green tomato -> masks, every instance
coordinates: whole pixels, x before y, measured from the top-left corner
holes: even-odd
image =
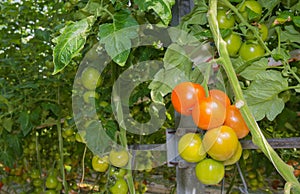
[[[258,24],[257,27],[259,31],[259,33],[261,37],[261,38],[263,41],[267,40],[268,36],[268,27],[264,24]],[[246,39],[248,40],[252,40],[255,39],[253,32],[250,30],[248,30],[246,35]]]
[[[34,187],[41,187],[41,186],[43,183],[42,179],[38,178],[36,179],[34,179],[33,182]]]
[[[220,9],[217,12],[217,18],[218,24],[220,29],[226,29],[231,28],[233,27],[235,23],[235,19],[232,14],[228,14],[226,10]]]
[[[205,158],[206,157],[206,153],[203,148],[202,143],[200,136],[194,133],[188,133],[183,136],[180,139],[178,143],[178,151],[181,158],[188,162],[198,162]]]
[[[242,44],[239,50],[239,54],[243,60],[247,61],[261,57],[265,54],[265,51],[263,47],[259,44],[247,41],[243,43]]]
[[[252,0],[246,0],[246,1],[242,3],[239,9],[243,17],[251,22],[255,21],[259,21],[262,15],[262,7],[258,1]]]
[[[117,179],[116,183],[109,189],[112,194],[127,194],[128,192],[128,186],[125,180],[123,179]]]
[[[225,170],[224,166],[221,162],[208,158],[206,158],[198,163],[195,168],[196,174],[196,176],[201,183],[208,185],[212,185],[217,184],[223,179],[225,174]]]
[[[124,150],[111,150],[109,156],[109,160],[110,162],[113,166],[121,168],[126,166],[129,160],[129,155],[127,151],[123,149]]]
[[[97,69],[96,69],[92,67],[86,67],[88,68],[84,69],[81,75],[81,81],[84,87],[89,90],[95,90],[97,86],[99,86],[101,83],[101,79],[100,74]]]
[[[224,40],[226,43],[226,45],[228,53],[231,57],[236,56],[242,44],[242,40],[241,36],[235,33],[231,33],[230,35],[224,38]]]
[[[57,191],[55,190],[47,190],[46,189],[45,194],[57,194]]]
[[[110,170],[110,175],[116,177],[118,179],[124,178],[125,174],[126,176],[127,170],[123,168],[117,168],[111,167]]]
[[[91,103],[91,98],[95,99],[99,99],[99,94],[92,90],[90,91],[86,91],[83,95],[84,102],[88,104]]]
[[[51,189],[56,189],[57,185],[58,185],[58,181],[57,177],[56,177],[52,175],[50,177],[49,175],[46,179],[46,183],[45,181],[46,188]]]
[[[92,166],[95,171],[100,172],[106,172],[107,168],[108,170],[109,165],[108,160],[108,156],[105,156],[102,158],[96,155],[94,155],[92,159]]]

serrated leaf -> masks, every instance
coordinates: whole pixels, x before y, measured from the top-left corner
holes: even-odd
[[[174,4],[175,4],[175,0],[135,0],[134,3],[138,5],[140,10],[142,11],[146,11],[153,10],[160,18],[163,24],[166,26],[170,23],[172,17],[172,13],[171,9]]]
[[[83,48],[85,44],[88,33],[90,31],[91,27],[95,21],[94,16],[91,16],[76,22],[69,24],[64,28],[63,29],[60,36],[53,40],[56,44],[55,48],[54,46],[53,54],[54,70],[53,74],[55,74],[61,71],[70,63],[73,58],[79,54],[79,53]]]
[[[280,93],[288,88],[288,82],[286,78],[283,78],[280,72],[273,70],[270,70],[259,73],[252,82],[250,86],[244,91],[245,98],[248,104],[250,109],[254,116],[257,121],[262,120],[265,116],[270,121],[274,120],[277,115],[281,113],[284,107],[284,101],[278,96]]]
[[[124,66],[129,55],[131,47],[131,39],[137,37],[137,33],[138,25],[137,21],[131,16],[129,12],[125,10],[121,10],[114,15],[113,23],[109,24],[103,24],[99,26],[99,31],[98,35],[100,39],[100,43],[105,44],[105,49],[110,57],[120,66]]]
[[[256,78],[254,77],[261,72],[265,71],[269,66],[268,65],[268,59],[266,58],[262,58],[262,59],[251,64],[243,70],[240,74],[243,77],[248,80],[252,80]]]

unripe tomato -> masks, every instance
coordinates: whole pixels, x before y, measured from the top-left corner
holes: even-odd
[[[123,179],[117,179],[116,183],[109,189],[111,193],[112,194],[127,194],[128,192],[128,186],[125,180]]]
[[[195,124],[200,128],[205,130],[215,128],[221,126],[224,122],[225,121],[226,109],[224,105],[218,100],[217,99],[210,96],[209,97],[200,99],[200,102],[195,105],[192,111],[192,117]]]
[[[206,153],[203,148],[202,143],[202,141],[199,135],[194,133],[188,133],[183,136],[180,139],[178,143],[178,151],[181,158],[188,162],[198,162],[205,158],[206,157]]]
[[[217,184],[224,178],[225,172],[224,164],[223,164],[220,162],[210,158],[206,158],[198,163],[195,168],[196,174],[196,176],[201,183],[208,185],[212,185]]]
[[[205,134],[202,142],[204,149],[207,153],[210,156],[214,159],[219,161],[223,161],[227,160],[233,156],[237,149],[238,145],[238,138],[236,134],[233,129],[227,126],[223,126],[208,130]]]
[[[92,166],[95,171],[100,172],[106,172],[107,168],[108,170],[109,165],[108,160],[108,156],[105,156],[102,158],[97,155],[94,155],[92,159]]]
[[[250,22],[257,21],[261,18],[262,14],[262,7],[258,1],[252,0],[247,0],[242,3],[239,9],[239,10],[245,19],[249,20]],[[256,14],[256,15],[253,14],[249,14],[250,11]]]
[[[111,167],[110,170],[109,174],[111,175],[109,176],[113,176],[118,179],[124,178],[125,174],[126,176],[127,170],[123,168],[117,168]]]
[[[46,180],[45,184],[46,188],[51,189],[55,189],[56,188],[58,184],[58,180],[57,177],[56,177],[52,175],[53,176],[48,176],[46,179]]]
[[[235,105],[230,105],[232,106],[227,107],[226,112],[226,118],[224,124],[225,125],[230,127],[234,130],[236,134],[239,139],[243,138],[248,135],[249,131],[249,129],[246,124],[239,110]]]
[[[91,90],[95,90],[97,86],[99,86],[101,82],[100,75],[100,74],[97,69],[96,69],[92,67],[88,67],[84,69],[81,75],[81,80],[82,84],[86,89]]]
[[[125,150],[114,150],[114,149],[110,151],[109,156],[109,160],[110,162],[113,166],[121,168],[126,166],[129,160],[129,155],[127,151]]]
[[[233,27],[235,23],[235,19],[231,13],[228,14],[226,10],[220,9],[218,9],[217,14],[217,18],[218,24],[220,29],[228,29]]]
[[[230,106],[231,103],[229,98],[227,94],[221,90],[217,89],[212,89],[210,90],[209,91],[209,96],[218,100],[226,107]]]
[[[268,27],[264,24],[258,24],[257,27],[259,31],[260,36],[263,41],[267,40],[268,36]],[[250,30],[248,30],[246,35],[246,39],[248,40],[252,40],[255,39],[253,32]]]
[[[251,42],[245,41],[247,42],[242,43],[242,44],[239,50],[239,54],[243,60],[247,61],[261,57],[265,54],[265,51],[263,47],[259,44]]]
[[[233,155],[233,156],[223,162],[223,163],[225,166],[234,164],[239,161],[240,158],[242,154],[242,146],[240,142],[238,142],[238,146],[236,151]]]
[[[236,56],[242,44],[242,40],[241,36],[235,33],[231,33],[230,35],[224,38],[225,43],[226,41],[226,46],[228,53],[231,57]]]
[[[89,91],[86,91],[83,95],[84,102],[88,104],[91,103],[91,99],[99,99],[99,94],[93,90]]]
[[[190,82],[183,82],[175,86],[175,87],[172,91],[171,96],[171,100],[175,110],[181,114],[186,115],[191,115],[192,113],[192,109],[197,102],[198,104],[198,99],[200,99],[205,96],[205,91],[203,87],[199,84]]]

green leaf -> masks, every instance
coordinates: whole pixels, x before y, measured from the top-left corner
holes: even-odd
[[[86,129],[85,139],[89,148],[94,154],[99,154],[97,155],[101,156],[105,153],[107,153],[112,146],[111,138],[107,135],[105,131],[100,122],[96,121],[92,121]]]
[[[131,39],[137,37],[137,33],[138,25],[137,21],[133,18],[129,12],[125,10],[121,10],[114,15],[113,19],[113,23],[109,24],[103,24],[99,26],[99,31],[98,35],[100,39],[100,43],[105,44],[105,49],[110,57],[120,66],[124,66],[126,62],[130,52],[131,46]]]
[[[243,77],[248,80],[252,80],[256,78],[254,77],[261,72],[263,72],[269,67],[268,64],[268,60],[269,59],[265,58],[260,59],[262,60],[256,61],[244,69],[240,74]]]
[[[55,48],[54,46],[53,54],[54,70],[53,74],[55,74],[63,70],[71,61],[75,56],[77,56],[84,46],[89,32],[95,20],[96,19],[92,16],[86,18],[76,22],[72,23],[69,24],[62,29],[61,34],[60,36],[53,40],[56,44]]]
[[[11,118],[5,118],[5,120],[4,118],[2,122],[4,129],[5,129],[9,132],[13,131],[12,130],[13,122]]]
[[[294,16],[293,19],[293,23],[296,25],[294,26],[300,27],[300,16]]]
[[[142,11],[146,11],[153,10],[160,18],[163,24],[163,25],[167,26],[170,22],[172,17],[172,11],[171,9],[174,4],[175,4],[175,0],[134,0],[134,3],[138,5],[139,9]]]
[[[254,116],[257,121],[262,120],[265,116],[270,121],[274,120],[277,115],[281,113],[285,105],[283,99],[279,98],[280,93],[288,88],[288,82],[286,78],[283,78],[280,72],[273,70],[268,70],[260,73],[256,75],[254,79],[250,85],[244,92],[245,98],[248,104],[250,109]]]
[[[31,123],[30,122],[30,116],[28,112],[26,111],[22,111],[24,112],[21,112],[18,119],[18,123],[20,124],[21,130],[23,134],[23,136],[26,136],[31,131],[33,127]]]
[[[286,26],[285,26],[283,31],[281,31],[280,36],[280,41],[283,42],[291,42],[300,43],[300,32],[298,30],[297,31],[293,25],[288,25]]]

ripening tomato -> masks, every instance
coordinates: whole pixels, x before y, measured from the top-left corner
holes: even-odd
[[[220,126],[224,123],[226,114],[226,109],[222,102],[213,97],[209,96],[210,97],[202,98],[200,102],[195,105],[192,111],[192,117],[195,124],[200,128],[204,130],[215,128]]]
[[[221,90],[217,89],[212,89],[210,90],[209,91],[209,96],[210,96],[217,99],[218,100],[226,107],[230,105],[231,103],[229,98],[227,94]]]
[[[202,143],[202,141],[199,135],[194,133],[187,133],[181,137],[178,143],[178,151],[181,158],[188,162],[198,162],[205,158],[206,157],[206,153],[203,148]]]
[[[235,105],[230,105],[232,106],[227,107],[226,112],[226,118],[224,124],[225,125],[230,127],[234,130],[236,134],[239,139],[243,138],[248,135],[249,131],[249,129],[246,124],[239,110]]]
[[[200,99],[205,96],[205,91],[203,87],[199,84],[190,82],[183,82],[175,86],[175,87],[172,91],[171,96],[171,100],[175,110],[180,113],[184,115],[191,115],[192,113],[192,109],[194,106],[198,101],[198,99]]]
[[[233,155],[233,156],[223,162],[223,163],[225,166],[234,164],[239,161],[240,158],[242,154],[242,146],[240,142],[238,142],[238,146],[236,151]]]
[[[239,141],[237,136],[233,129],[227,126],[223,126],[208,130],[205,134],[202,142],[204,149],[207,153],[212,158],[219,161],[223,161],[227,160],[233,156],[237,149]]]
[[[224,177],[225,173],[225,169],[224,164],[220,162],[210,158],[206,158],[198,163],[195,168],[196,174],[196,176],[200,182],[204,183],[202,184],[211,185],[218,184]]]

